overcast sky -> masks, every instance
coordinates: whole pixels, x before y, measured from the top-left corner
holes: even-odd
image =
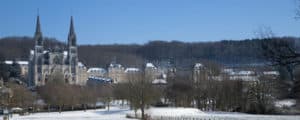
[[[294,19],[295,15],[296,4],[295,0],[0,0],[0,37],[15,36],[33,36],[35,29],[36,16],[38,7],[41,21],[43,36],[56,38],[62,41],[66,41],[69,28],[70,16],[74,16],[75,29],[79,44],[114,44],[112,43],[127,44],[132,43],[143,44],[150,40],[178,40],[187,42],[206,41],[215,41],[227,39],[239,40],[256,37],[254,33],[262,26],[269,26],[277,36],[293,36],[298,37],[300,34],[300,20]]]

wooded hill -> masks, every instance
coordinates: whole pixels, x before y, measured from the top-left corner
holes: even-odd
[[[261,44],[263,40],[257,39],[248,39],[246,40],[226,40],[215,42],[195,42],[191,43],[187,42],[173,41],[169,42],[163,41],[151,41],[145,44],[141,45],[134,44],[124,45],[115,44],[109,45],[79,45],[78,49],[79,53],[79,60],[89,67],[93,66],[102,67],[107,67],[108,64],[114,60],[128,67],[140,67],[144,63],[148,61],[158,63],[162,61],[168,62],[173,61],[176,66],[181,67],[190,67],[196,62],[202,60],[212,60],[224,64],[228,65],[249,64],[260,64],[264,62],[262,54]],[[34,49],[34,42],[33,38],[29,37],[8,37],[0,39],[0,55],[4,56],[5,59],[10,60],[28,60],[29,54],[30,49]],[[53,38],[45,38],[44,41],[45,49],[49,49],[54,48],[57,46],[65,49],[65,43],[59,41]],[[299,39],[292,37],[282,37],[281,39],[290,40],[295,41],[297,49],[299,47]]]

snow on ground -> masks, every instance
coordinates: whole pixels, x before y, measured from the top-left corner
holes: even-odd
[[[291,107],[295,105],[296,105],[296,100],[294,99],[283,99],[285,100],[280,100],[275,102],[275,106],[278,107]]]
[[[179,107],[177,108],[151,108],[147,110],[146,109],[146,113],[152,116],[189,116],[202,115],[207,114],[203,112],[198,109],[192,108],[185,108]]]
[[[176,107],[178,108],[172,107],[160,107],[158,108],[152,107],[150,108],[146,110],[145,109],[145,114],[155,117],[168,116],[176,117],[187,116],[193,116],[204,115],[205,113],[195,108],[190,108]],[[137,114],[133,111],[132,111],[128,113],[127,112],[127,116],[134,117],[135,117],[135,116],[136,114],[138,118],[142,117],[141,116],[141,111],[139,110],[138,109]]]
[[[150,117],[154,120],[163,120],[167,119],[168,120],[179,119],[198,120],[300,120],[300,115],[298,116],[294,115],[258,115],[242,113],[234,112],[204,112],[194,108],[151,108],[145,112],[152,116]]]
[[[87,110],[86,112],[82,111],[69,111],[60,113],[56,112],[52,112],[48,113],[49,112],[41,113],[36,113],[28,115],[23,116],[13,115],[13,117],[9,120],[128,120],[128,118],[126,118],[126,113],[127,113],[131,110],[127,109],[121,109],[117,107],[113,107],[109,110],[111,111],[108,111],[105,109]],[[1,120],[2,120],[2,116],[1,115]]]
[[[210,120],[208,119],[215,120],[300,120],[300,116],[295,116],[273,115],[254,115],[242,113],[220,112],[204,112],[194,108],[174,108],[170,107],[166,108],[156,108],[152,107],[145,112],[151,116],[152,120],[166,120],[181,119],[204,120]],[[121,108],[114,106],[108,111],[105,109],[87,110],[86,112],[82,111],[71,111],[59,113],[58,112],[42,113],[36,113],[24,116],[15,115],[9,120],[134,120],[126,118],[126,114],[133,115],[135,113],[127,108]],[[2,115],[1,118],[2,120]]]

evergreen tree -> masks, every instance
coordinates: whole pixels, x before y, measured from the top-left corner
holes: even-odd
[[[9,77],[18,78],[20,78],[21,70],[20,65],[15,61],[13,61],[12,65],[11,65],[9,70],[10,74]]]
[[[0,55],[0,81],[2,78],[5,82],[8,78],[8,74],[9,76],[8,72],[8,68],[6,64],[4,63],[5,59],[3,55],[1,53]]]

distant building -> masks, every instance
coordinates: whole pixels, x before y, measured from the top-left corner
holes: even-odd
[[[121,64],[111,63],[108,68],[108,77],[111,78],[112,78],[113,82],[116,83],[120,83],[125,82],[127,78],[126,79],[125,69]]]
[[[124,72],[127,74],[130,73],[135,73],[140,72],[140,69],[138,68],[126,68]]]
[[[166,70],[155,66],[153,63],[146,63],[145,68],[145,73],[149,80],[150,79],[153,85],[154,84],[167,84],[167,72],[168,72],[166,68]]]
[[[251,82],[254,81],[258,81],[259,79],[259,77],[264,76],[270,77],[273,79],[275,79],[280,74],[276,71],[264,71],[250,70],[246,68],[219,68],[221,69],[221,73],[218,75],[212,76],[208,76],[209,71],[207,71],[205,66],[200,63],[196,63],[194,66],[193,71],[193,77],[194,81],[200,80],[203,79],[209,79],[209,78],[213,80],[223,80],[224,78],[225,77],[229,79],[230,80],[239,80]]]
[[[153,66],[155,65],[151,63],[146,63],[145,69],[145,73],[148,78],[149,76],[149,79],[153,80],[157,78],[158,74],[159,74],[158,71],[157,67]]]
[[[193,78],[194,82],[196,82],[202,78],[200,77],[206,77],[207,75],[206,74],[204,65],[200,63],[195,63],[193,70]]]
[[[111,78],[113,81],[113,83],[121,83],[128,82],[128,81],[130,78],[131,77],[137,73],[145,72],[147,79],[152,80],[150,81],[154,83],[152,84],[166,84],[166,81],[167,75],[165,71],[157,68],[157,67],[153,66],[155,65],[151,63],[146,63],[144,71],[142,69],[133,67],[124,68],[121,64],[117,64],[114,62],[113,62],[109,65],[107,73],[108,74],[107,78]]]
[[[88,75],[94,77],[107,77],[108,75],[107,76],[108,73],[106,69],[102,68],[92,67],[93,68],[89,68],[87,71]]]
[[[228,75],[230,80],[236,80],[251,81],[256,81],[258,80],[258,76],[255,71],[250,70],[234,69],[227,69],[229,68],[225,69],[224,68],[223,73],[224,73]]]
[[[13,63],[14,62],[15,62],[20,65],[20,73],[21,77],[25,77],[23,78],[28,77],[28,61],[10,61],[8,60],[3,62],[8,65],[12,65]]]
[[[73,19],[71,16],[70,31],[69,29],[68,40],[68,44],[67,49],[56,47],[54,49],[50,50],[46,50],[44,49],[43,38],[40,23],[39,16],[37,16],[36,30],[35,33],[34,37],[35,43],[34,50],[30,50],[29,69],[29,86],[39,86],[44,85],[48,82],[49,78],[50,75],[57,72],[58,73],[62,73],[64,77],[65,78],[63,78],[66,83],[72,84],[85,85],[87,78],[86,68],[84,67],[82,63],[78,62],[78,54],[77,49],[76,36],[73,23]]]

